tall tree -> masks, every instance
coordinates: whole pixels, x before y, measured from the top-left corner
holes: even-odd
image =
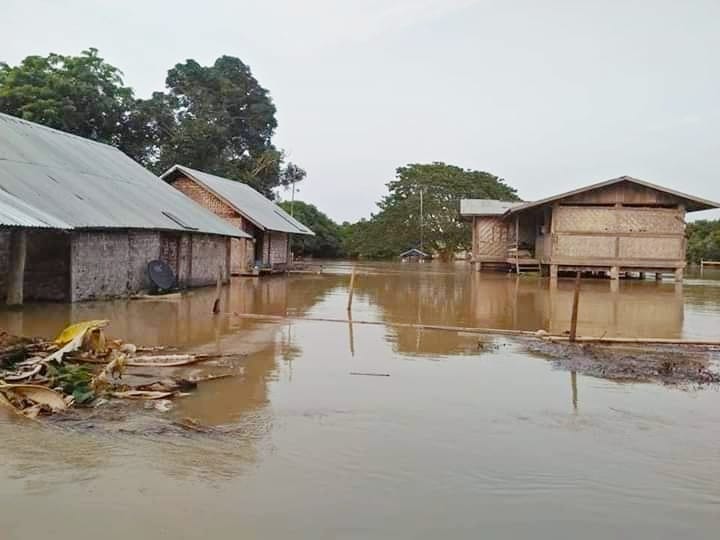
[[[368,257],[386,258],[396,256],[403,251],[412,247],[422,247],[426,251],[436,253],[448,260],[456,251],[470,248],[471,238],[470,227],[459,220],[459,200],[465,198],[485,198],[503,200],[518,200],[516,191],[495,175],[485,172],[469,170],[439,162],[429,164],[411,164],[397,169],[396,178],[387,184],[389,192],[378,204],[380,211],[369,220],[360,222],[351,227],[348,235],[346,248],[351,254]]]
[[[272,197],[272,189],[282,183],[286,174],[296,174],[294,168],[289,171],[283,169],[283,153],[272,144],[272,137],[277,126],[276,109],[268,92],[253,76],[249,67],[236,57],[222,56],[211,66],[202,66],[194,60],[188,60],[170,69],[166,80],[169,102],[173,105],[176,124],[169,137],[164,138],[159,148],[159,170],[179,163],[211,173],[245,182],[266,195]]]

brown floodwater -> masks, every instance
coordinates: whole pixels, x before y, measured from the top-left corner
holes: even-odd
[[[572,279],[550,289],[547,279],[469,272],[464,264],[359,264],[353,306],[354,324],[310,321],[260,321],[233,317],[232,312],[344,319],[350,263],[332,263],[333,274],[234,280],[222,293],[226,316],[211,317],[214,289],[195,290],[176,300],[27,305],[22,312],[0,311],[0,329],[19,334],[52,337],[71,321],[110,318],[109,334],[143,345],[171,345],[195,351],[243,353],[228,369],[234,376],[205,384],[167,412],[138,408],[137,418],[90,424],[34,423],[0,414],[0,540],[51,538],[56,540],[172,538],[352,539],[485,538],[715,538],[720,522],[720,391],[715,387],[684,388],[638,383],[621,383],[563,372],[510,339],[469,334],[356,323],[363,320],[564,332],[569,326]],[[578,332],[591,335],[720,339],[720,273],[706,272],[703,277],[689,273],[685,282],[623,281],[615,291],[608,281],[583,281]],[[144,429],[188,417],[218,432],[200,433]],[[386,377],[356,376],[352,372],[390,374]]]

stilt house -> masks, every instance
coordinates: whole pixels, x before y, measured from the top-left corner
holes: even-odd
[[[0,297],[14,305],[26,300],[75,301],[126,296],[151,288],[146,266],[150,261],[160,259],[167,263],[176,274],[178,288],[214,284],[220,267],[226,280],[229,275],[230,238],[247,236],[173,189],[116,148],[0,113]]]
[[[520,272],[524,269],[538,270],[556,279],[560,271],[590,271],[607,272],[615,280],[623,272],[673,272],[678,280],[682,280],[686,255],[685,222],[686,213],[720,207],[718,203],[682,193],[631,177],[623,176],[534,202],[514,203],[495,201],[461,200],[461,218],[472,220],[473,240],[472,261],[479,270],[488,265],[510,268]]]
[[[165,181],[233,226],[249,235],[250,239],[237,239],[232,241],[231,267],[233,274],[254,274],[264,272],[278,272],[285,271],[290,261],[290,247],[289,243],[291,235],[315,235],[310,229],[291,216],[281,208],[246,184],[220,177],[179,165],[175,165],[161,176]]]

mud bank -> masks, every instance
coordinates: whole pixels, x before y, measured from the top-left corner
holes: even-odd
[[[714,347],[663,345],[644,345],[576,344],[560,342],[524,340],[524,348],[529,352],[546,358],[551,361],[556,368],[580,373],[589,376],[625,382],[649,382],[667,385],[688,386],[720,385],[720,348]]]

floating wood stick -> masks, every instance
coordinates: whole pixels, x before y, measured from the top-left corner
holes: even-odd
[[[350,372],[350,375],[367,376],[388,377],[391,375],[388,373],[382,373],[362,372]]]
[[[572,311],[570,332],[569,339],[570,342],[576,342],[577,330],[578,311],[579,303],[580,287],[581,279],[581,273],[578,271],[576,275],[575,285],[573,298]]]
[[[347,311],[350,312],[352,307],[353,295],[354,290],[355,274],[355,268],[353,267],[350,280],[349,289],[349,293],[347,305]]]

